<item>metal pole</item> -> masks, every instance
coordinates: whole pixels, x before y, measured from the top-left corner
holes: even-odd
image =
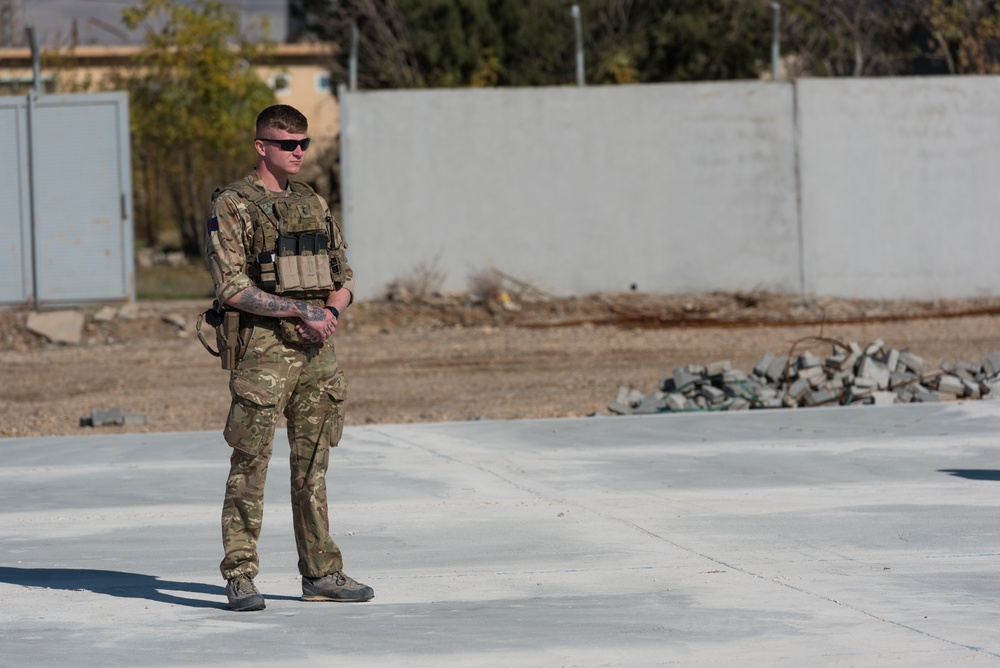
[[[771,62],[771,72],[773,81],[778,81],[778,71],[780,56],[780,4],[776,2],[771,2],[772,16],[772,39]]]
[[[358,47],[359,37],[357,22],[352,20],[351,29],[351,37],[349,61],[349,90],[353,91],[357,90]]]
[[[31,47],[34,70],[34,89],[27,94],[27,114],[26,123],[27,137],[28,199],[31,248],[31,297],[32,305],[36,310],[39,306],[39,284],[36,191],[36,179],[34,153],[35,107],[39,95],[41,91],[40,58],[37,38],[33,26],[29,25],[26,28],[27,39]]]
[[[31,48],[31,52],[33,68],[33,84],[35,93],[40,94],[43,92],[41,82],[41,57],[38,39],[33,25],[27,25],[25,29],[28,41]]]
[[[582,36],[581,15],[579,5],[575,4],[571,6],[571,13],[574,23],[576,47],[576,72],[577,86],[585,86],[583,40]]]

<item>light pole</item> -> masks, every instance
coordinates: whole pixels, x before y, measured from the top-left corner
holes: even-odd
[[[571,13],[574,23],[576,50],[576,73],[577,85],[581,87],[585,85],[584,70],[584,57],[581,18],[581,13],[578,4],[573,4],[571,8]]]
[[[778,76],[778,69],[780,57],[780,5],[777,1],[770,4],[772,11],[772,37],[771,66],[772,80],[777,82]]]

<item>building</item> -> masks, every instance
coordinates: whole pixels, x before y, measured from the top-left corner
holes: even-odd
[[[318,149],[329,148],[335,143],[340,127],[339,108],[329,76],[329,64],[339,48],[331,43],[295,43],[291,44],[277,44],[265,63],[253,63],[254,68],[275,92],[279,102],[292,105],[304,113],[310,120],[310,134]],[[45,91],[50,93],[100,89],[111,73],[128,67],[143,47],[132,45],[105,46],[81,45],[71,49],[42,49],[41,81]],[[0,48],[0,94],[22,93],[32,86],[34,77],[31,51],[28,47]],[[57,61],[58,67],[51,66]]]

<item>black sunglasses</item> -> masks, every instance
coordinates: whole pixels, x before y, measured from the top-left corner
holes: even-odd
[[[271,142],[277,145],[283,151],[289,152],[293,151],[300,145],[303,151],[307,150],[311,141],[309,137],[301,140],[287,139],[280,140],[276,139],[264,138],[257,137],[255,140]]]

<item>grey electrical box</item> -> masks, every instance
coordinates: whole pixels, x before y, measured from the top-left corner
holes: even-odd
[[[0,305],[68,306],[89,303],[135,300],[134,241],[133,234],[128,99],[125,92],[0,97],[0,200],[8,204],[0,210]]]

